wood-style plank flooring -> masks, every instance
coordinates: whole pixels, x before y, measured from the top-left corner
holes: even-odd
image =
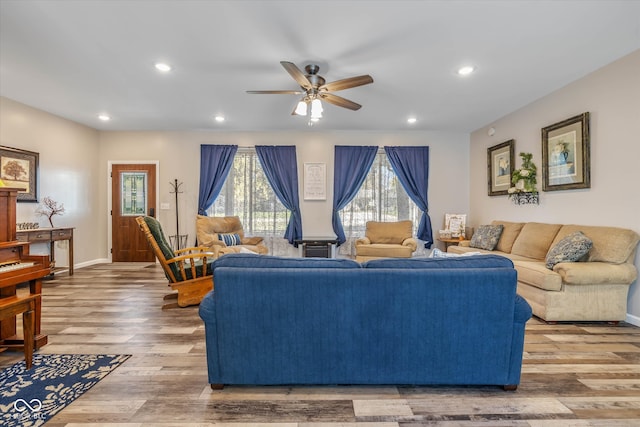
[[[497,387],[330,387],[227,387],[221,391],[212,391],[207,382],[203,325],[194,307],[161,311],[162,298],[169,290],[162,272],[157,265],[117,263],[100,265],[76,270],[74,277],[62,274],[44,282],[42,328],[49,337],[49,344],[40,349],[40,353],[75,353],[132,354],[130,359],[47,423],[47,427],[111,426],[116,427],[168,426],[283,427],[409,427],[423,425],[448,426],[640,426],[640,328],[626,324],[546,324],[535,318],[528,322],[522,380],[516,392],[506,392]],[[23,359],[20,352],[2,352],[0,356],[0,369]]]

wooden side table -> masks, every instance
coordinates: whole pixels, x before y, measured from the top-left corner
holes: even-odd
[[[450,245],[458,245],[460,242],[465,240],[466,239],[460,240],[459,238],[443,239],[438,238],[437,240],[444,243],[445,247],[445,253]]]

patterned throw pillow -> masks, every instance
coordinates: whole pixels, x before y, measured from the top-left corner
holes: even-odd
[[[577,231],[563,238],[554,246],[550,249],[546,256],[545,262],[548,269],[552,269],[557,263],[564,262],[575,262],[577,261],[589,252],[593,245],[592,240],[579,231]]]
[[[475,233],[474,233],[469,245],[470,247],[493,251],[495,249],[505,226],[501,225],[483,225],[479,226]]]
[[[241,240],[239,234],[218,234],[218,239],[224,242],[226,246],[232,246],[239,245],[241,244]]]

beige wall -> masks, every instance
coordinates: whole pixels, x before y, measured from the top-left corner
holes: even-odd
[[[428,145],[430,149],[430,189],[429,193],[430,211],[435,232],[442,226],[444,212],[465,212],[469,210],[467,194],[469,185],[468,164],[468,135],[430,132],[371,133],[367,132],[263,132],[259,133],[189,132],[100,132],[99,174],[105,178],[100,187],[102,201],[107,201],[109,184],[107,180],[109,163],[134,160],[158,161],[160,166],[158,203],[170,203],[170,210],[159,210],[158,218],[165,225],[166,233],[175,234],[175,200],[170,183],[176,179],[183,183],[179,197],[180,234],[190,234],[190,241],[194,240],[198,199],[200,144],[235,144],[241,147],[260,145],[296,145],[303,233],[309,236],[334,236],[331,224],[333,187],[333,158],[335,145]],[[304,162],[321,162],[327,164],[327,201],[305,201],[302,194],[303,176],[303,166]],[[107,213],[106,204],[102,210]]]
[[[74,252],[75,264],[80,264],[105,257],[106,240],[101,224],[96,224],[96,218],[100,217],[99,206],[99,178],[97,173],[98,157],[98,131],[29,107],[5,98],[0,98],[0,145],[23,149],[39,153],[39,198],[50,196],[53,200],[64,204],[65,211],[62,216],[55,216],[53,220],[55,227],[75,227]],[[17,222],[39,222],[41,227],[49,226],[47,218],[36,214],[38,203],[17,203]],[[68,265],[67,250],[67,241],[57,242],[56,258],[58,265]],[[47,245],[32,245],[31,253],[48,253]]]
[[[472,133],[470,151],[471,163],[470,180],[470,220],[475,225],[488,223],[493,219],[618,226],[632,229],[640,233],[640,199],[638,188],[638,162],[640,158],[640,54],[639,50],[559,90]],[[510,139],[515,139],[516,168],[521,164],[518,152],[531,152],[538,169],[538,190],[542,189],[541,162],[541,128],[585,112],[590,112],[591,148],[591,189],[540,192],[540,205],[513,206],[505,196],[488,197],[487,192],[487,148]],[[640,287],[637,280],[631,287],[628,302],[629,320],[640,326]],[[495,135],[489,137],[486,132],[491,125],[496,129]],[[640,262],[637,255],[635,264],[640,270]]]

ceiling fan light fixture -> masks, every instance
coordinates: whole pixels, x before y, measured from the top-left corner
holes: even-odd
[[[307,103],[303,100],[302,100],[298,102],[298,103],[294,113],[297,115],[304,116],[308,115],[307,114]]]
[[[320,99],[316,98],[311,102],[311,119],[318,119],[322,118],[323,107],[321,102]]]

